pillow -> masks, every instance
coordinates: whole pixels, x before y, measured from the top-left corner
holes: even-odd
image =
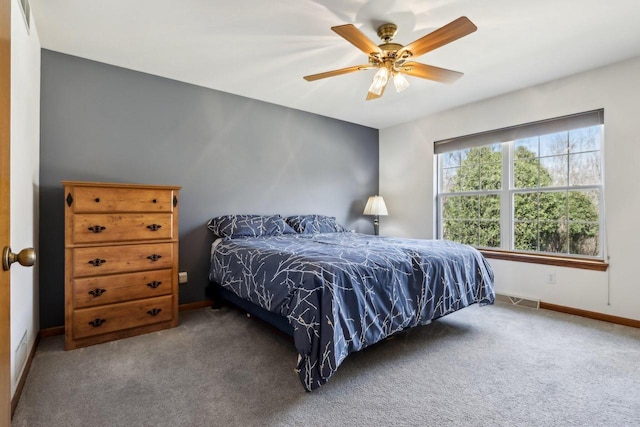
[[[207,224],[207,228],[217,236],[222,237],[248,237],[275,236],[285,234],[294,234],[296,233],[284,220],[280,215],[227,215],[212,218]]]
[[[337,223],[336,218],[322,215],[298,215],[296,216],[290,216],[286,218],[286,222],[297,232],[302,234],[317,233],[345,232],[349,230]]]

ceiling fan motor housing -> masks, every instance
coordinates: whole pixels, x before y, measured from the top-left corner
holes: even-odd
[[[377,35],[386,43],[390,42],[396,34],[397,32],[397,27],[395,24],[391,23],[387,23],[380,26],[377,31]]]
[[[403,48],[403,45],[396,43],[391,43],[391,41],[397,32],[397,26],[391,22],[380,26],[377,31],[377,35],[382,39],[384,43],[377,46],[381,49],[381,52],[371,52],[369,59],[369,64],[379,67],[383,65],[390,70],[394,68],[395,63],[399,58],[396,56],[398,51]],[[408,51],[406,57],[411,56]]]

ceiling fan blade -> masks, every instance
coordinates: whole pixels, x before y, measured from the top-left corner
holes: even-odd
[[[387,82],[383,87],[381,91],[380,95],[378,95],[372,92],[368,92],[367,95],[366,99],[367,101],[369,100],[376,99],[382,97],[387,86],[389,81],[387,81]]]
[[[420,63],[409,61],[411,62],[406,62],[400,67],[400,71],[408,75],[444,83],[451,83],[463,76],[463,73]]]
[[[382,53],[382,50],[378,46],[378,45],[371,40],[363,33],[352,24],[348,24],[344,25],[331,27],[332,30],[356,47],[369,56],[373,53]]]
[[[368,91],[366,99],[367,101],[370,100],[379,98],[383,95],[378,95],[374,93]]]
[[[368,69],[373,67],[367,64],[363,65],[359,65],[330,71],[311,75],[305,76],[303,78],[308,81],[313,81],[334,76],[345,74],[361,70]]]
[[[468,18],[463,16],[407,45],[398,51],[398,57],[400,57],[406,52],[411,52],[412,56],[416,57],[452,42],[477,30],[477,28]]]

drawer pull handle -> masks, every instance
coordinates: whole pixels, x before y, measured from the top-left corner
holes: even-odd
[[[159,287],[162,282],[158,281],[153,281],[149,283],[147,283],[147,286],[153,289],[155,289]]]
[[[101,202],[100,201],[100,198],[98,198],[100,197],[96,198],[93,200],[97,203]]]
[[[106,323],[106,319],[96,318],[97,319],[88,322],[88,324],[92,326],[93,327],[100,327],[105,321]]]
[[[153,199],[152,201],[153,203],[157,203],[157,199]]]
[[[98,267],[107,262],[105,261],[107,260],[97,258],[89,261],[87,262],[95,267]]]
[[[96,297],[102,296],[101,295],[106,292],[106,289],[97,288],[95,289],[87,292],[95,298]]]
[[[152,225],[148,225],[147,227],[150,231],[154,231],[154,232],[161,228],[162,226],[158,224],[150,224]]]
[[[163,310],[158,308],[154,308],[150,310],[146,313],[152,316],[156,316]]]
[[[153,262],[154,262],[158,260],[162,257],[161,255],[153,254],[149,256],[146,257]]]
[[[88,227],[88,230],[93,232],[94,233],[99,233],[106,229],[106,227],[98,225],[95,225],[91,227]]]

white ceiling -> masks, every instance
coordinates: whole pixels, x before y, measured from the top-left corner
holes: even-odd
[[[43,48],[102,62],[380,129],[443,110],[640,55],[640,0],[630,0],[278,0],[274,1],[256,0],[31,0],[32,12]],[[380,99],[364,101],[374,71],[368,70],[307,83],[302,76],[365,63],[367,56],[329,29],[333,26],[352,23],[377,43],[376,29],[381,23],[394,22],[399,29],[394,41],[405,45],[461,16],[466,16],[478,26],[477,32],[417,58],[421,62],[466,73],[451,86],[408,76],[411,86],[400,94],[390,87]]]

